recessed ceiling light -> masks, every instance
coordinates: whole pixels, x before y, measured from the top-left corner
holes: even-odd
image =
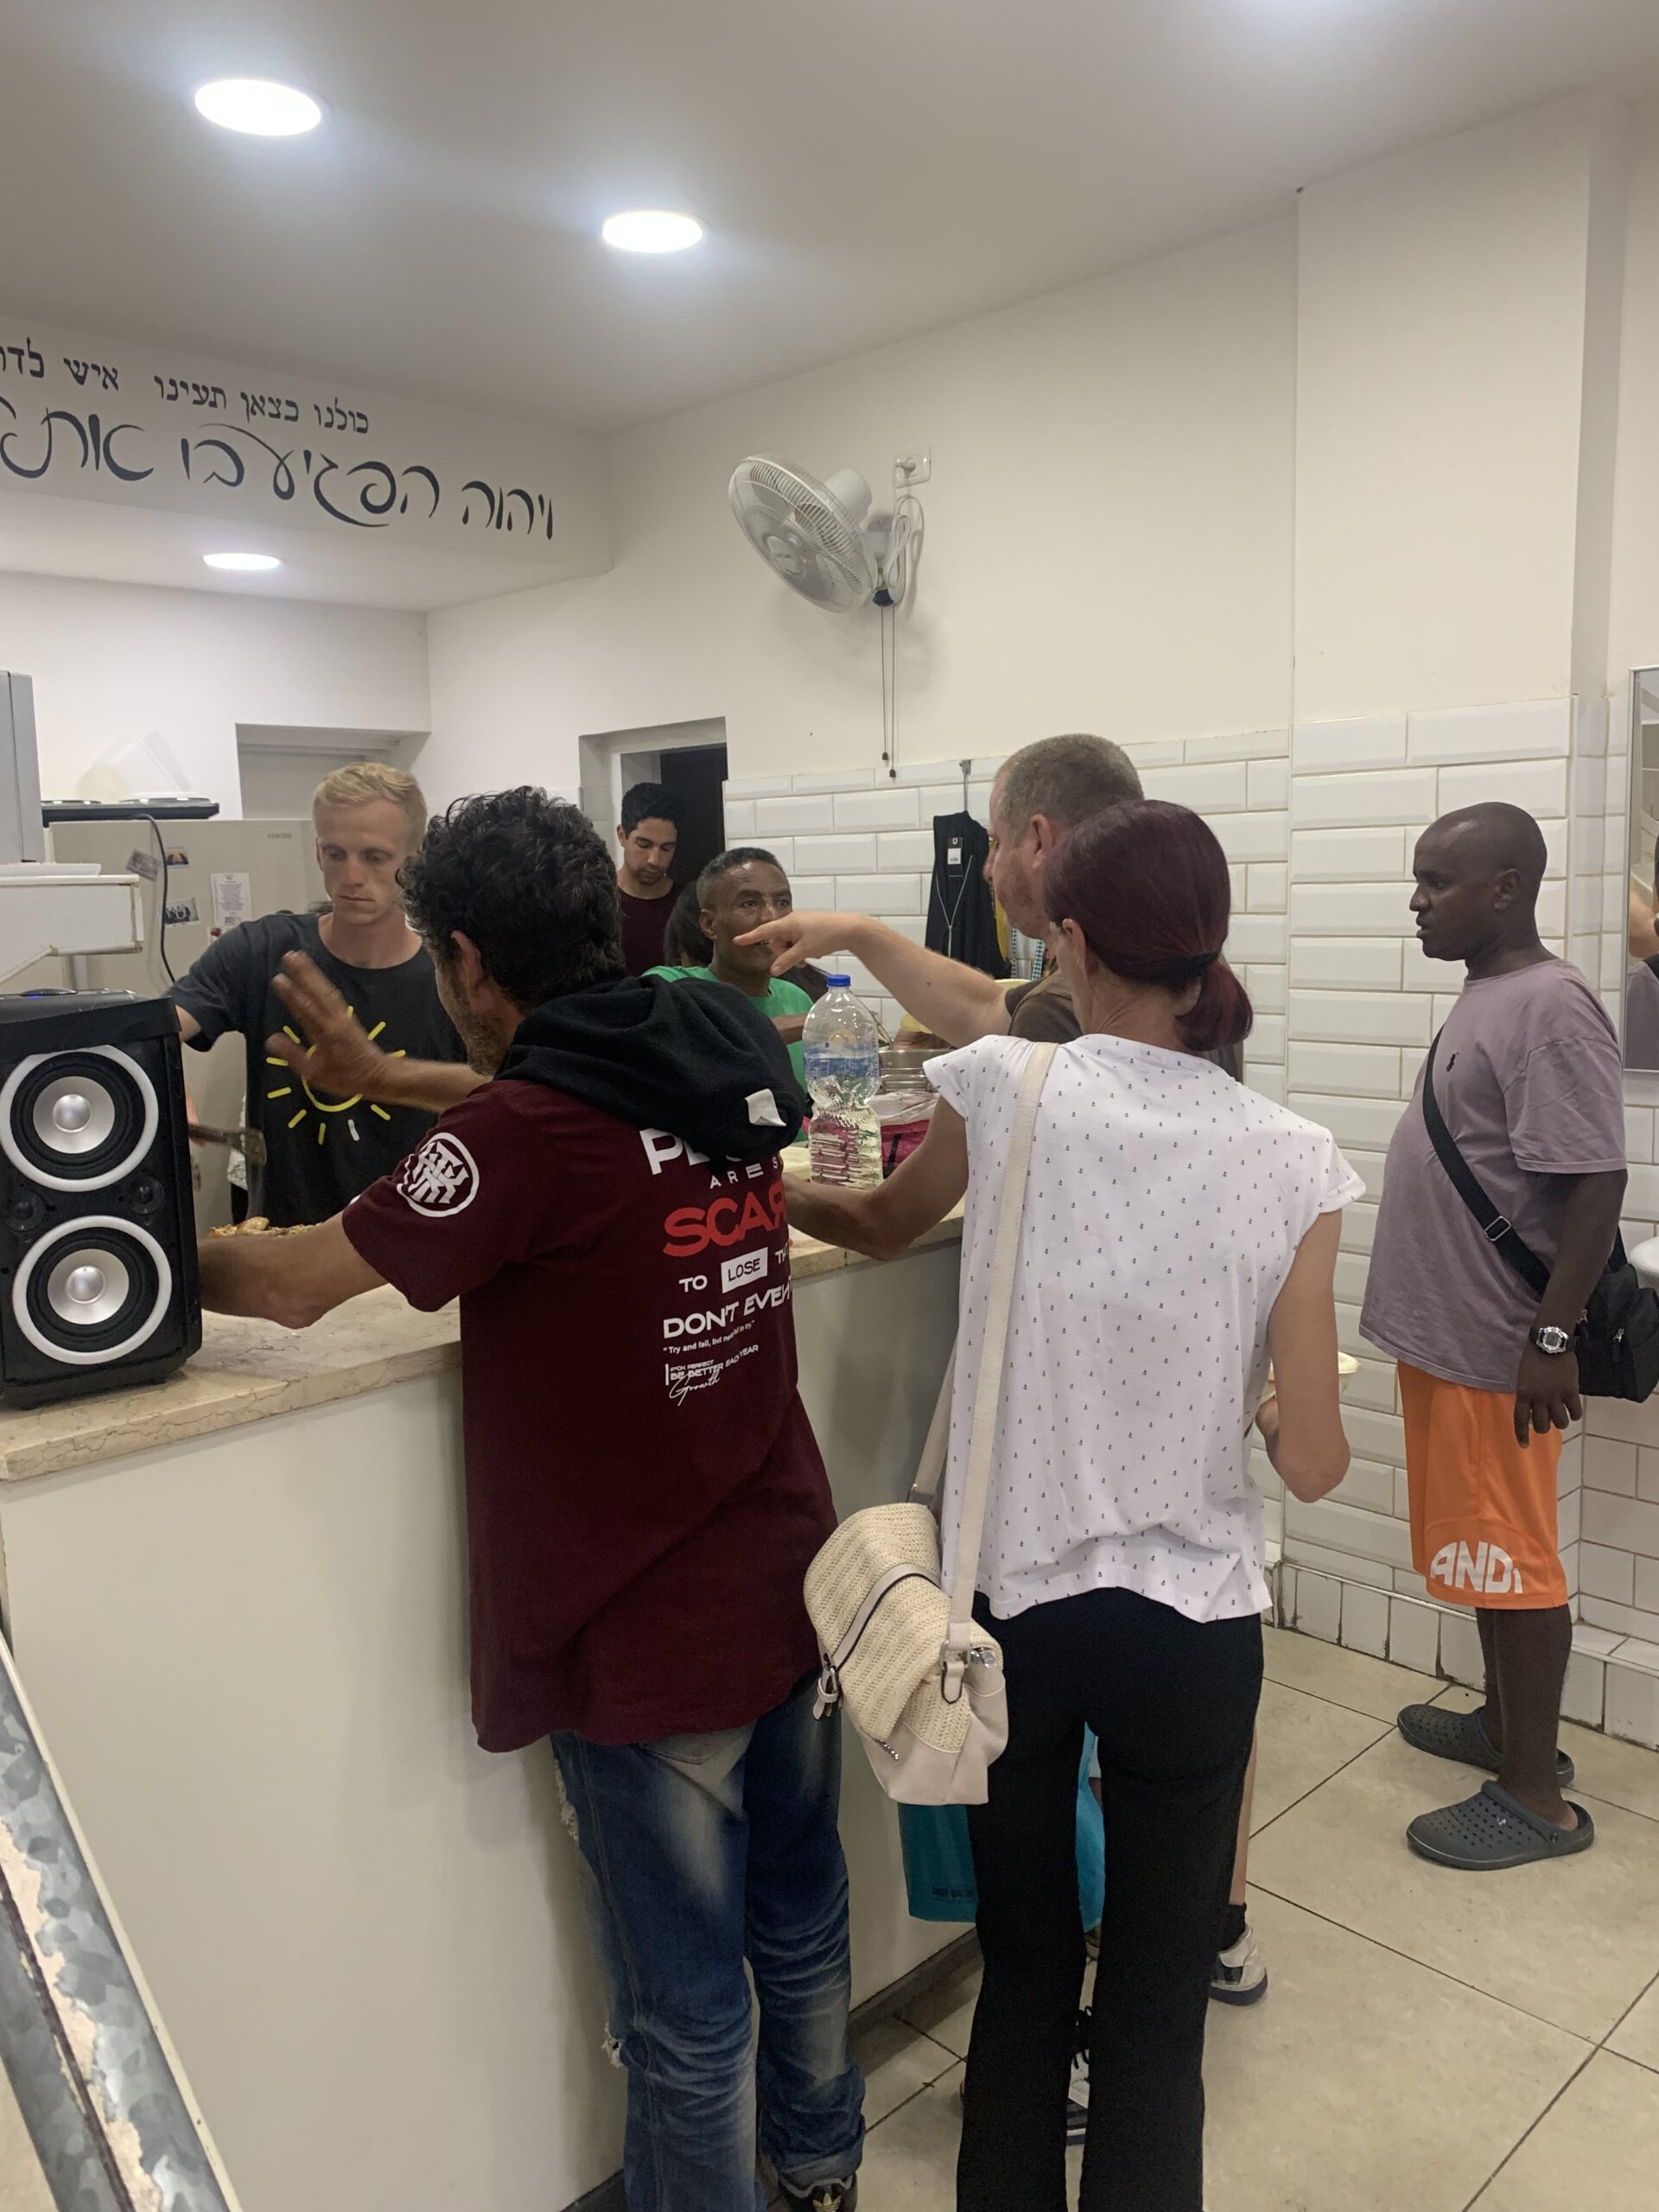
[[[703,236],[702,226],[690,216],[677,213],[649,210],[627,212],[613,215],[604,222],[601,234],[607,244],[621,250],[644,253],[666,253],[682,251],[700,243]]]
[[[277,569],[283,564],[277,556],[256,552],[219,552],[203,555],[204,564],[216,570],[242,573],[260,573]]]
[[[323,111],[317,101],[302,91],[269,80],[230,78],[203,85],[194,95],[194,105],[205,118],[222,127],[247,134],[283,137],[302,134],[318,126]]]

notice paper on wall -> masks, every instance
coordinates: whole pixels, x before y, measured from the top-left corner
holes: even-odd
[[[213,925],[220,931],[250,918],[251,906],[251,878],[248,873],[213,873],[210,876]]]

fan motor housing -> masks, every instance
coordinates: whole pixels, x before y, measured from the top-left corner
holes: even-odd
[[[881,581],[877,556],[864,523],[873,497],[868,485],[855,470],[839,469],[825,483],[786,461],[758,454],[743,461],[733,474],[728,496],[738,523],[762,559],[791,588],[827,611],[847,612],[874,601]]]

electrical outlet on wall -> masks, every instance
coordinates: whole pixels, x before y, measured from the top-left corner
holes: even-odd
[[[931,448],[919,448],[895,458],[893,471],[893,484],[895,491],[902,492],[929,481],[931,478]]]

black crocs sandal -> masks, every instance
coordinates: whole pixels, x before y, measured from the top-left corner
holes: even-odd
[[[1536,1815],[1495,1782],[1489,1782],[1471,1798],[1417,1817],[1408,1827],[1408,1842],[1421,1855],[1440,1865],[1463,1871],[1498,1871],[1582,1853],[1595,1842],[1595,1827],[1585,1807],[1573,1804],[1579,1825],[1572,1829],[1562,1828]]]
[[[1397,1716],[1397,1729],[1408,1743],[1431,1755],[1463,1763],[1497,1775],[1502,1763],[1486,1732],[1480,1708],[1464,1713],[1436,1704],[1421,1703],[1406,1707]],[[1576,1778],[1573,1762],[1565,1751],[1558,1750],[1556,1759],[1558,1785],[1565,1789]]]

